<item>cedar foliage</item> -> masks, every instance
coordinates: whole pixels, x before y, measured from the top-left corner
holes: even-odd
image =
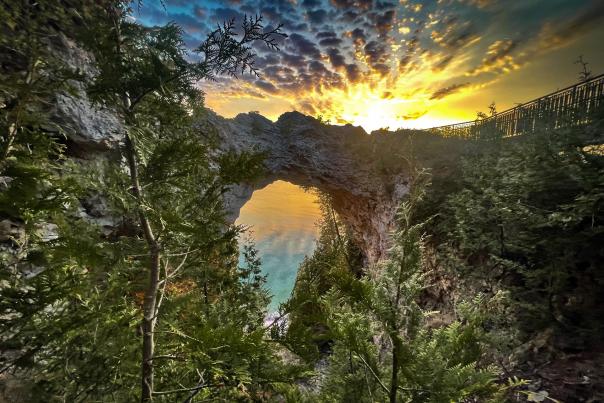
[[[423,255],[425,223],[414,223],[414,213],[425,194],[427,175],[421,171],[415,180],[412,193],[401,206],[398,216],[398,228],[393,235],[393,245],[388,258],[358,279],[346,264],[345,250],[339,249],[339,259],[331,259],[329,267],[324,265],[324,250],[335,237],[328,220],[324,221],[317,249],[313,257],[302,264],[290,304],[291,314],[290,333],[300,332],[300,323],[315,323],[319,320],[325,324],[331,347],[327,369],[319,391],[303,394],[299,399],[333,402],[416,401],[464,401],[475,398],[498,400],[504,396],[509,386],[500,386],[494,383],[500,371],[486,362],[489,339],[483,323],[489,318],[488,310],[498,306],[498,300],[480,296],[458,304],[456,320],[447,325],[433,326],[430,320],[433,314],[419,305],[421,293],[429,286]],[[307,275],[312,269],[323,272],[322,290],[316,287],[318,273],[314,276]],[[315,307],[312,312],[302,304],[295,306],[296,301],[312,302]]]

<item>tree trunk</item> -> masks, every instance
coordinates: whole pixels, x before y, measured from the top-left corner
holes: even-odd
[[[154,378],[153,360],[154,354],[154,331],[158,313],[157,303],[160,280],[160,257],[161,247],[154,234],[144,209],[144,198],[139,179],[135,147],[127,130],[124,137],[126,157],[129,167],[132,193],[136,200],[139,223],[149,250],[149,283],[144,295],[142,328],[143,338],[141,370],[141,402],[149,402],[153,400]],[[108,13],[112,16],[115,30],[116,46],[116,53],[121,56],[122,50],[121,22],[124,17],[120,8],[112,4],[108,9]],[[133,105],[128,92],[123,92],[122,97],[122,104],[125,120],[128,124],[133,113]]]
[[[126,151],[130,172],[132,191],[138,203],[138,210],[139,222],[149,249],[149,282],[144,296],[142,329],[143,335],[142,362],[141,366],[142,372],[141,385],[142,389],[141,402],[148,402],[152,401],[154,376],[153,365],[154,349],[155,345],[154,340],[154,331],[157,318],[157,299],[160,281],[160,246],[154,234],[149,221],[143,209],[143,197],[138,175],[138,169],[135,149],[130,136],[126,134],[125,139]]]
[[[389,403],[396,403],[397,399],[398,381],[399,362],[400,352],[400,342],[397,336],[393,336],[392,339],[393,348],[392,357],[392,372],[390,389],[389,398]]]
[[[157,297],[160,279],[159,276],[159,266],[160,256],[158,247],[154,247],[151,251],[150,255],[149,272],[149,282],[144,299],[144,314],[142,326],[143,332],[142,371],[142,389],[141,402],[148,402],[152,400],[154,377],[153,361],[155,344],[154,341],[154,332],[156,321],[156,315]]]

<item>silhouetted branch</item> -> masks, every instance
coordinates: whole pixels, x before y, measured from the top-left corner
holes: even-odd
[[[237,76],[238,73],[244,74],[247,70],[251,75],[259,76],[258,70],[254,64],[255,54],[252,49],[252,43],[256,41],[262,42],[270,49],[279,51],[278,38],[288,36],[281,31],[282,24],[271,30],[265,32],[261,16],[250,17],[245,16],[241,27],[243,31],[239,40],[236,39],[235,20],[226,21],[219,25],[195,51],[203,56],[203,60],[195,67],[200,78],[215,80],[215,74],[222,75]]]

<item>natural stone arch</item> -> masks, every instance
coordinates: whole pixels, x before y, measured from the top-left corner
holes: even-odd
[[[241,208],[251,197],[253,192],[277,180],[283,180],[304,187],[313,187],[330,195],[335,209],[351,231],[355,243],[363,253],[367,263],[375,262],[386,255],[390,230],[393,226],[396,209],[401,199],[408,191],[407,183],[404,177],[389,178],[387,182],[376,172],[372,164],[368,164],[350,151],[350,145],[368,136],[363,129],[351,126],[336,126],[326,125],[313,118],[294,112],[284,113],[275,123],[255,113],[241,114],[233,119],[226,119],[210,112],[207,120],[216,131],[222,151],[260,151],[266,153],[264,177],[253,183],[243,183],[232,187],[225,197],[225,206],[231,220],[235,221]]]

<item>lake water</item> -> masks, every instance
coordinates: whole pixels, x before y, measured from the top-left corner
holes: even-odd
[[[306,255],[312,254],[318,234],[317,222],[320,217],[320,212],[316,196],[310,192],[306,192],[301,188],[290,183],[282,181],[277,181],[264,188],[254,192],[250,201],[243,206],[236,223],[252,227],[249,233],[254,240],[262,261],[263,272],[268,275],[267,286],[273,297],[270,307],[270,311],[276,311],[280,303],[288,299],[295,282],[298,266]]]

